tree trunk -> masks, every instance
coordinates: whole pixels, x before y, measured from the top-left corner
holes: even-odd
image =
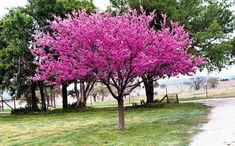
[[[44,91],[46,98],[47,103],[47,107],[48,109],[50,104],[49,100],[49,96],[46,88],[44,88]]]
[[[53,105],[55,109],[56,107],[56,98],[55,100],[56,96],[55,89],[53,89]]]
[[[96,103],[96,100],[97,94],[93,94],[94,103],[95,101]]]
[[[124,123],[125,125],[124,116],[124,102],[123,97],[122,97],[118,99],[118,106],[119,120],[119,124],[118,129],[119,131],[123,131],[125,127]]]
[[[41,98],[41,103],[43,112],[44,111],[46,111],[46,104],[45,99],[45,95],[43,91],[44,87],[43,88],[43,83],[41,82],[39,83],[39,87]]]
[[[51,101],[50,105],[51,107],[55,107],[53,105],[53,87],[50,87],[50,103]]]
[[[65,84],[63,85],[62,86],[62,98],[63,102],[62,100],[63,105],[63,109],[67,109],[68,108],[68,104],[67,91],[67,85]]]
[[[77,80],[76,82],[75,80],[74,85],[75,96],[77,100],[77,105],[79,108],[80,98],[79,100],[79,95],[77,87]]]
[[[86,107],[86,100],[85,97],[86,99],[85,91],[85,87],[84,82],[80,82],[80,106],[82,107]]]
[[[32,109],[35,111],[37,108],[37,102],[35,90],[36,90],[36,86],[35,82],[32,82],[31,89],[32,103]]]
[[[146,93],[147,103],[153,103],[154,99],[154,92],[153,79],[151,78],[143,78],[145,89]]]

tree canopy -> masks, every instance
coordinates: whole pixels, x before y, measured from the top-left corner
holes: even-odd
[[[171,27],[166,27],[166,15],[161,16],[164,18],[161,24],[161,30],[157,31],[149,26],[156,14],[153,12],[147,15],[143,8],[139,15],[136,10],[129,8],[127,14],[116,13],[114,17],[111,12],[102,13],[93,13],[89,15],[84,11],[67,15],[67,19],[61,19],[61,17],[56,17],[55,20],[50,22],[50,27],[54,33],[39,33],[35,36],[36,46],[32,51],[33,56],[34,55],[39,67],[36,76],[32,79],[45,81],[50,84],[60,85],[67,81],[80,79],[85,81],[93,78],[105,84],[113,97],[118,100],[119,114],[119,129],[124,130],[124,112],[123,97],[128,94],[141,83],[138,79],[148,73],[157,78],[163,76],[175,76],[179,74],[188,74],[196,70],[198,65],[203,63],[202,59],[194,56],[188,53],[189,45],[191,41],[187,32],[177,23],[172,22]]]
[[[0,36],[4,39],[1,40],[5,43],[0,48],[0,63],[1,77],[1,81],[2,89],[7,88],[9,88],[13,95],[14,94],[15,94],[16,89],[20,89],[18,93],[17,91],[17,96],[23,93],[26,85],[25,80],[27,80],[27,75],[32,75],[31,71],[27,70],[30,68],[30,70],[36,69],[35,68],[33,64],[32,65],[33,58],[29,51],[27,49],[29,46],[29,42],[32,34],[34,30],[32,29],[33,27],[33,20],[26,14],[21,12],[24,10],[21,8],[15,9],[11,10],[0,22],[1,28]],[[29,61],[30,59],[31,63],[27,61]]]
[[[183,25],[190,35],[193,40],[192,49],[192,53],[199,56],[204,57],[207,63],[202,67],[206,67],[210,71],[217,70],[221,70],[226,65],[230,64],[231,58],[232,60],[231,54],[232,46],[229,40],[231,40],[231,35],[234,31],[235,27],[235,18],[234,14],[230,8],[235,4],[225,0],[221,1],[215,0],[209,0],[205,1],[199,0],[151,0],[153,1],[145,0],[111,0],[114,8],[122,10],[124,9],[125,4],[129,4],[133,8],[138,9],[141,4],[148,12],[155,10],[158,15],[159,16],[153,20],[152,24],[156,29],[160,29],[161,14],[163,13],[168,15],[169,20],[176,21]]]

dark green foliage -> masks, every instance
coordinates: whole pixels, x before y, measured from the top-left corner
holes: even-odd
[[[33,47],[32,44],[33,40],[32,36],[39,31],[48,31],[47,20],[53,20],[55,15],[65,18],[67,13],[72,13],[70,12],[75,11],[86,8],[90,12],[94,10],[95,8],[92,3],[86,1],[70,0],[28,0],[28,4],[24,7],[17,8],[11,9],[7,15],[0,20],[0,79],[1,91],[7,90],[14,96],[19,97],[23,96],[29,99],[32,94],[32,82],[27,78],[34,75],[36,66],[33,62],[33,57],[29,51],[28,47],[29,48]]]
[[[75,102],[71,104],[68,104],[68,109],[76,109],[77,107],[77,102]]]
[[[232,57],[234,57],[235,55],[235,36],[232,41],[231,39],[232,49]]]
[[[95,8],[93,4],[89,2],[85,1],[73,0],[50,0],[28,0],[29,4],[26,6],[25,11],[26,13],[34,19],[38,29],[43,29],[48,25],[47,20],[53,20],[54,18],[54,16],[59,16],[63,18],[66,18],[66,14],[70,13],[73,11],[77,11],[82,9],[86,9],[89,12],[91,12],[95,10]]]
[[[0,46],[0,72],[1,84],[2,90],[7,88],[12,95],[19,96],[26,92],[29,82],[27,82],[27,76],[32,75],[32,70],[34,70],[33,58],[28,50],[29,44],[30,39],[33,32],[33,20],[28,16],[24,13],[22,7],[17,9],[12,9],[0,22],[1,30],[0,35],[3,39],[4,45]]]
[[[41,109],[37,108],[38,109],[33,109],[29,107],[24,107],[26,108],[21,108],[12,110],[11,113],[11,114],[16,115],[23,115],[37,112],[43,112]]]

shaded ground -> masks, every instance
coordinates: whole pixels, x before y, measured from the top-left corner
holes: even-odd
[[[194,146],[235,146],[235,98],[225,98],[227,99],[222,99],[204,100],[200,100],[196,101],[213,107],[209,116],[209,120],[208,123],[204,124],[201,129],[203,131],[194,137],[192,143],[189,145]]]

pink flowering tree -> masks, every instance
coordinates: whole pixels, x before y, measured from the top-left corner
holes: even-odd
[[[85,80],[89,77],[93,77],[98,81],[104,83],[111,94],[118,102],[119,120],[119,130],[124,130],[124,101],[123,97],[128,94],[144,81],[140,78],[147,74],[156,79],[163,76],[175,76],[179,74],[188,74],[195,71],[196,67],[202,63],[202,60],[193,56],[188,53],[188,49],[190,42],[189,36],[182,27],[175,23],[169,28],[165,27],[165,21],[162,22],[162,30],[157,32],[149,25],[155,15],[153,11],[148,17],[144,11],[138,15],[136,10],[129,9],[128,13],[122,15],[117,13],[115,17],[108,12],[102,14],[96,13],[89,15],[84,11],[68,15],[68,19],[62,20],[58,17],[55,21],[50,22],[51,29],[55,32],[52,34],[39,33],[36,37],[36,47],[32,52],[38,65],[37,73],[33,79],[36,80],[43,80],[50,84],[54,84],[59,85],[64,82],[71,80]]]
[[[143,82],[145,86],[146,93],[147,99],[147,103],[152,103],[154,99],[153,95],[154,93],[153,82],[161,78],[166,77],[170,77],[180,75],[178,74],[185,75],[189,75],[197,69],[195,68],[203,63],[202,59],[196,57],[191,55],[188,50],[189,50],[190,46],[192,40],[190,39],[189,34],[185,31],[183,27],[181,26],[176,22],[170,22],[170,27],[166,27],[166,23],[167,17],[166,15],[162,15],[163,20],[161,23],[161,27],[162,29],[157,32],[155,36],[155,38],[156,43],[157,41],[156,48],[161,48],[161,52],[155,49],[152,53],[155,54],[158,59],[156,59],[152,66],[144,76],[142,76]]]

